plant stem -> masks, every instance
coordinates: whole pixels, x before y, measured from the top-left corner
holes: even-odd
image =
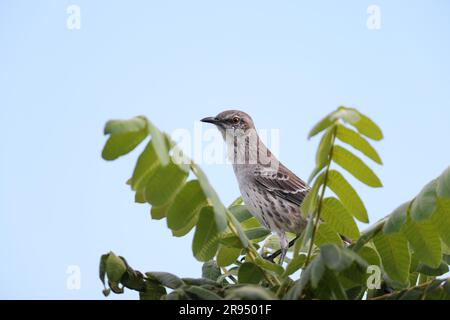
[[[283,294],[283,291],[285,291],[289,283],[289,278],[286,278],[282,283],[278,289],[276,293],[276,296],[280,298],[282,298]]]
[[[404,290],[403,291],[390,293],[385,295],[369,299],[370,300],[385,300],[390,297],[392,297],[399,294],[403,292],[409,292],[413,290],[421,289],[425,289],[424,293],[422,295],[421,300],[425,300],[423,299],[426,298],[426,295],[429,284],[430,286],[433,282],[434,281],[430,281],[421,285]]]
[[[323,201],[325,194],[327,186],[327,182],[334,150],[334,145],[336,138],[336,133],[337,127],[335,123],[334,125],[332,133],[332,140],[330,149],[329,154],[328,162],[326,168],[325,174],[318,206],[315,217],[311,217],[315,220],[310,241],[307,257],[305,261],[305,268],[309,265],[311,258],[313,248],[316,235],[320,221],[322,206]]]

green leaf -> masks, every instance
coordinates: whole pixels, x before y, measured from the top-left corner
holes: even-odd
[[[354,155],[349,151],[339,146],[335,146],[333,150],[333,161],[339,165],[350,173],[356,178],[365,184],[371,187],[378,188],[383,186],[380,180],[376,175],[361,159]]]
[[[326,223],[338,233],[346,236],[351,239],[356,239],[359,235],[359,230],[355,222],[351,216],[346,209],[338,199],[330,197],[323,200],[321,216]]]
[[[339,124],[337,130],[336,137],[341,141],[345,143],[350,145],[361,152],[369,158],[381,165],[382,161],[376,150],[371,146],[369,142],[356,132],[344,126]]]
[[[316,219],[313,219],[312,216],[308,220],[308,222],[304,231],[303,232],[300,245],[296,244],[294,252],[294,256],[297,256],[299,252],[303,251],[310,245],[314,228],[315,228],[315,223]]]
[[[403,204],[395,210],[394,211],[394,212],[389,215],[389,217],[384,226],[383,231],[386,234],[390,234],[399,232],[404,225],[406,224],[408,212],[409,208],[410,208],[411,202],[408,202]]]
[[[311,183],[318,174],[322,172],[322,171],[326,166],[328,164],[319,164],[321,165],[316,165],[316,166],[311,174],[308,179],[307,184],[310,185]]]
[[[172,235],[175,237],[182,237],[188,234],[194,227],[197,224],[198,220],[198,215],[196,215],[187,225],[180,229],[176,230],[172,230]]]
[[[354,301],[363,300],[367,290],[367,288],[363,286],[357,286],[350,289],[346,290],[346,295],[348,298],[348,300]]]
[[[172,161],[178,165],[185,171],[189,173],[191,171],[191,167],[193,163],[193,161],[188,157],[187,156],[182,149],[177,146],[177,145],[172,139],[169,134],[166,133],[162,133],[163,136],[165,140],[168,152],[169,158],[169,162],[170,160]]]
[[[283,300],[297,300],[301,298],[311,278],[311,263],[310,265],[304,272],[303,271],[300,279],[294,282],[294,283],[283,298]]]
[[[166,166],[160,168],[148,181],[145,188],[145,196],[146,200],[154,206],[161,206],[165,204],[174,197],[183,186],[189,174],[183,170],[177,165],[171,162]]]
[[[234,201],[233,201],[229,207],[230,208],[235,207],[233,206],[238,206],[243,204],[243,200],[242,196],[237,197]]]
[[[321,247],[320,253],[325,266],[331,270],[339,272],[344,270],[348,268],[353,263],[353,259],[349,255],[345,255],[342,253],[340,248],[333,244],[328,244]]]
[[[349,263],[350,265],[353,261],[354,262],[358,265],[364,269],[366,269],[369,265],[365,259],[361,255],[361,253],[357,253],[352,250],[351,250],[346,247],[342,247],[344,248],[339,248],[344,260],[344,263]],[[364,253],[364,249],[362,252]]]
[[[409,219],[402,230],[409,242],[415,254],[419,261],[428,265],[431,267],[437,267],[441,264],[442,254],[441,242],[438,234],[430,221],[419,222]]]
[[[340,266],[340,265],[342,258],[339,249],[334,245],[323,245],[320,252],[323,261],[327,267],[333,270],[337,270]]]
[[[333,128],[329,128],[322,138],[319,144],[318,150],[316,156],[316,166],[310,176],[308,180],[309,185],[317,175],[327,166],[330,155],[333,142],[334,141],[333,136],[334,131]]]
[[[348,300],[348,298],[344,288],[343,287],[336,274],[330,270],[326,269],[320,282],[317,287],[316,294],[319,299],[336,300]]]
[[[103,295],[106,297],[108,297],[111,291],[111,289],[109,288],[104,288],[106,289],[102,290]]]
[[[147,135],[146,131],[134,133],[132,132],[118,135],[114,135],[109,138],[106,143],[102,152],[102,157],[104,160],[111,161],[116,159],[122,156],[127,154],[133,150],[145,139]]]
[[[369,222],[367,211],[361,199],[355,190],[339,172],[335,170],[330,170],[328,174],[327,186],[338,196],[342,203],[352,215],[360,221],[365,223]]]
[[[99,277],[102,283],[106,290],[106,284],[105,280],[106,274],[106,266],[107,260],[109,256],[109,253],[101,256],[99,267]],[[110,293],[104,295],[106,295],[106,296]]]
[[[247,285],[243,287],[233,287],[227,290],[227,294],[225,297],[226,300],[248,300],[252,301],[265,300],[275,300],[276,296],[270,291],[259,286]]]
[[[279,265],[259,257],[258,256],[254,262],[257,265],[263,269],[276,273],[278,275],[282,275],[284,271],[283,267]]]
[[[379,141],[383,139],[383,134],[380,128],[369,118],[355,109],[353,108],[341,107],[337,110],[341,113],[340,116],[344,121],[353,126],[363,135],[373,140]]]
[[[279,250],[281,248],[280,245],[280,239],[278,235],[274,234],[271,235],[265,239],[263,247],[263,252],[267,251],[266,250],[266,249],[270,249],[273,251]]]
[[[216,261],[212,260],[211,261],[205,262],[202,267],[202,278],[210,279],[211,280],[215,281],[220,277],[221,273],[221,271]]]
[[[234,263],[238,258],[240,256],[241,250],[240,248],[236,248],[224,246],[220,246],[219,251],[216,258],[217,260],[217,264],[221,267],[226,267]]]
[[[142,130],[147,127],[148,120],[143,116],[138,116],[127,120],[111,120],[106,123],[104,130],[104,134],[106,135],[121,134],[131,132],[137,132]]]
[[[219,235],[216,224],[214,218],[214,212],[213,208],[208,206],[203,208],[200,213],[199,218],[194,236],[193,243],[193,253],[197,260],[204,262],[211,260],[215,255],[217,251],[219,242]]]
[[[240,238],[231,233],[227,233],[229,234],[226,234],[220,238],[220,243],[224,245],[225,246],[237,249],[241,249],[244,248],[243,246]]]
[[[374,224],[366,230],[363,231],[360,236],[356,243],[352,246],[352,251],[357,252],[376,236],[377,234],[381,232],[384,226],[386,219],[386,218],[383,219]]]
[[[316,164],[320,166],[320,165],[324,166],[328,161],[333,142],[333,136],[334,132],[333,127],[330,127],[323,136],[319,144],[318,149],[316,156]]]
[[[170,229],[176,231],[189,226],[192,228],[198,219],[198,215],[201,209],[208,203],[198,180],[192,180],[185,184],[182,188],[176,195],[171,206],[167,214],[167,224]]]
[[[145,281],[144,276],[141,272],[133,270],[132,268],[127,265],[127,271],[123,276],[121,280],[121,284],[125,287],[132,290],[141,291],[145,288]]]
[[[165,287],[172,289],[176,289],[183,286],[184,282],[178,277],[177,276],[170,273],[164,272],[148,272],[147,271],[146,276],[150,279],[157,282]]]
[[[258,284],[264,277],[263,271],[262,271],[260,267],[250,262],[246,262],[240,266],[238,273],[238,279],[239,283],[254,284]]]
[[[327,223],[321,223],[318,228],[315,239],[315,244],[320,247],[321,246],[325,244],[335,244],[341,247],[343,246],[342,240],[338,233],[331,228]]]
[[[172,204],[173,203],[169,202],[165,204],[165,205],[157,207],[155,206],[151,207],[150,214],[151,214],[151,218],[155,220],[160,220],[166,217],[168,209],[169,209]]]
[[[333,120],[330,113],[329,115],[324,118],[318,123],[316,124],[310,132],[308,136],[308,140],[309,139],[315,136],[321,132],[325,130],[334,124],[334,118]]]
[[[411,258],[407,240],[401,233],[386,235],[380,232],[374,239],[374,243],[379,254],[385,271],[391,279],[405,284],[408,281]]]
[[[132,177],[129,182],[133,190],[139,191],[144,189],[147,182],[150,177],[158,170],[160,166],[160,162],[156,154],[152,141],[150,141],[144,150],[140,155],[137,161]]]
[[[300,207],[303,216],[306,217],[310,216],[317,208],[318,202],[318,195],[320,187],[323,185],[325,177],[325,173],[322,173],[315,181],[312,187],[308,193],[307,194]]]
[[[116,294],[123,294],[124,292],[124,286],[117,282],[114,282],[109,280],[108,282],[109,288],[111,290],[103,290],[103,292],[105,295],[110,293],[110,291],[111,291]]]
[[[381,261],[377,251],[370,247],[366,246],[362,248],[361,248],[359,252],[358,253],[361,258],[365,260],[368,264],[369,265],[373,265],[381,266]]]
[[[317,288],[318,285],[323,276],[326,269],[325,266],[324,262],[321,256],[320,256],[313,260],[309,267],[311,268],[311,284],[313,288]]]
[[[161,296],[161,300],[174,301],[187,300],[190,298],[184,290],[178,289],[180,290],[174,290],[171,292],[162,297]]]
[[[283,275],[283,277],[287,277],[293,274],[298,271],[298,270],[304,266],[306,260],[306,256],[304,255],[299,255],[295,257],[291,260],[291,261],[287,266],[285,271]]]
[[[234,247],[238,247],[247,248],[249,245],[249,240],[245,233],[240,224],[231,212],[227,211],[226,210],[226,214],[231,223],[237,231],[238,235],[239,242],[242,243],[238,246],[234,246]],[[233,248],[233,244],[228,246],[232,246]]]
[[[435,229],[439,234],[443,242],[450,248],[450,199],[446,199],[438,198],[437,203],[436,212],[431,216],[431,221]]]
[[[241,227],[245,230],[259,228],[261,228],[261,224],[260,223],[255,216],[251,218],[242,222],[241,223]]]
[[[169,156],[169,151],[166,143],[166,139],[163,133],[155,126],[149,121],[148,122],[148,130],[152,138],[155,150],[159,160],[162,165],[162,166],[166,166],[169,162],[170,157]]]
[[[248,220],[254,217],[253,216],[249,211],[248,208],[244,205],[237,205],[235,206],[231,206],[229,209],[229,210],[237,220],[240,223]]]
[[[145,193],[144,191],[146,190],[140,190],[135,192],[135,203],[139,203],[142,204],[146,203],[145,197]]]
[[[442,262],[437,268],[432,268],[425,264],[419,264],[416,270],[415,271],[428,276],[432,276],[437,277],[445,274],[449,272],[449,266],[445,263]]]
[[[257,227],[259,228],[254,228],[243,231],[247,240],[263,240],[266,236],[270,234],[270,231],[262,227]],[[220,242],[225,245],[230,247],[237,248],[241,248],[243,247],[241,239],[234,234],[232,233],[227,233],[221,237]]]
[[[145,117],[140,116],[129,120],[114,120],[108,121],[105,127],[104,132],[105,135],[110,135],[103,149],[102,154],[103,159],[108,160],[114,160],[121,156],[130,152],[146,138],[148,134],[147,121]]]
[[[204,289],[206,288],[196,286],[192,286],[192,287],[185,288],[184,290],[191,295],[192,295],[198,300],[222,300],[222,298],[218,295],[210,290]]]
[[[441,198],[445,198],[449,199],[450,197],[450,167],[448,167],[444,172],[438,179],[437,186],[437,195]]]
[[[259,227],[255,228],[252,228],[244,231],[248,239],[251,240],[261,240],[261,241],[271,233],[270,231],[263,227]]]
[[[213,286],[217,285],[216,281],[205,278],[196,278],[198,279],[192,278],[182,278],[183,282],[187,285],[192,286]]]
[[[164,296],[167,294],[166,289],[158,283],[153,281],[146,281],[145,287],[145,291],[139,293],[140,299],[141,300],[159,300]]]
[[[217,227],[218,232],[221,232],[225,230],[227,226],[226,209],[220,200],[216,192],[212,187],[203,171],[196,165],[192,163],[192,170],[197,177],[199,181],[205,195],[210,201],[214,209],[214,217]]]
[[[436,206],[437,195],[436,194],[437,180],[433,180],[433,181],[426,185],[413,202],[411,208],[411,217],[417,221],[421,221],[429,219],[435,210]]]
[[[112,252],[111,251],[106,259],[105,266],[105,270],[109,281],[116,283],[120,282],[121,279],[124,273],[126,272],[127,268],[123,260]]]

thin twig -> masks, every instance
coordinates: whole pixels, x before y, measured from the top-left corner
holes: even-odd
[[[383,295],[384,296],[374,297],[376,298],[371,298],[368,300],[385,300],[391,297],[393,297],[402,293],[406,293],[417,289],[427,289],[429,285],[433,283],[433,281],[431,281],[415,287],[409,289],[398,292],[395,292]],[[423,299],[425,297],[422,297],[422,301]],[[426,296],[426,291],[425,294]]]

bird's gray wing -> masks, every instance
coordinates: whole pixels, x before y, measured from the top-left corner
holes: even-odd
[[[260,187],[264,188],[268,192],[274,196],[279,197],[297,206],[300,206],[310,189],[305,182],[280,163],[278,170],[274,170],[269,168],[259,168],[254,171],[254,183]]]

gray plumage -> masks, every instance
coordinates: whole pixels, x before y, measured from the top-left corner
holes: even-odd
[[[253,121],[249,115],[244,112],[236,110],[230,110],[221,113],[215,117],[203,118],[203,122],[214,123],[228,143],[228,154],[232,161],[234,170],[243,200],[251,213],[267,228],[279,235],[281,249],[280,264],[282,264],[289,246],[286,232],[291,232],[299,235],[306,227],[306,220],[300,212],[300,206],[310,189],[306,183],[282,164],[278,160],[263,143],[257,134]]]

